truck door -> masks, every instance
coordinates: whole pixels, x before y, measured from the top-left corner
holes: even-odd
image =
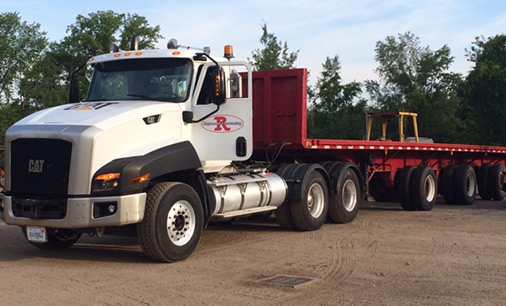
[[[250,93],[245,99],[235,90],[231,90],[231,88],[241,84],[240,80],[233,79],[241,76],[231,73],[232,67],[226,63],[221,66],[224,69],[226,78],[227,98],[225,103],[220,105],[220,109],[215,113],[200,122],[193,124],[192,131],[192,141],[202,161],[206,163],[214,161],[229,161],[233,160],[238,161],[248,159],[252,153],[252,98]],[[194,120],[198,120],[216,110],[217,106],[212,103],[211,97],[215,89],[215,81],[210,76],[211,71],[218,68],[213,64],[209,63],[199,68],[195,93],[192,104],[192,110],[194,114]]]

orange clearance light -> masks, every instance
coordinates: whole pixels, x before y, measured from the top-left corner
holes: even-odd
[[[116,59],[117,58],[121,56],[121,54],[115,54]]]
[[[144,53],[140,52],[138,52],[134,55],[139,56],[143,54]]]
[[[133,185],[140,184],[145,182],[149,179],[150,175],[149,173],[147,174],[146,174],[140,177],[135,178],[131,180],[131,185]]]
[[[94,58],[91,58],[87,61],[92,62],[94,61]]]
[[[95,178],[95,180],[100,181],[107,181],[116,180],[120,178],[120,173],[110,173],[106,174],[100,175]]]
[[[215,96],[218,97],[219,97],[220,93],[220,78],[221,77],[217,76],[216,77],[215,83],[216,81],[215,88]]]
[[[226,45],[224,48],[224,57],[228,59],[229,60],[233,58],[234,58],[233,51],[233,46],[229,45]]]
[[[179,51],[175,51],[171,54],[173,55],[177,55],[176,56],[181,54],[181,52]]]
[[[127,56],[127,57],[132,55],[133,54],[129,52],[124,55]]]

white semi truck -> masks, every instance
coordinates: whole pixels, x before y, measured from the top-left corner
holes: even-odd
[[[108,232],[129,231],[135,226],[141,247],[147,256],[157,261],[168,262],[181,260],[189,256],[196,248],[202,232],[211,218],[224,219],[247,215],[272,212],[288,200],[301,205],[285,208],[276,214],[281,226],[303,230],[316,230],[326,221],[331,180],[321,164],[278,164],[272,160],[256,161],[252,159],[253,143],[252,71],[247,62],[233,61],[232,47],[226,46],[224,57],[212,59],[207,48],[202,50],[179,46],[173,39],[165,50],[138,50],[134,39],[131,50],[123,51],[115,48],[113,52],[91,58],[87,63],[93,74],[86,101],[80,103],[76,79],[71,82],[70,104],[55,107],[32,114],[13,125],[6,133],[5,148],[6,185],[0,199],[0,216],[7,224],[20,226],[28,241],[37,247],[45,249],[70,247],[85,233],[99,236]],[[363,193],[357,177],[361,174],[352,165],[353,170],[347,186],[351,193],[346,200],[348,217],[341,220],[349,223],[354,217]],[[273,168],[286,174],[272,173]],[[235,69],[243,71],[242,76]]]
[[[280,226],[287,229],[318,230],[325,222],[346,223],[354,219],[367,193],[379,201],[398,201],[404,210],[431,210],[440,192],[448,204],[472,205],[478,190],[483,200],[503,200],[506,196],[506,147],[427,143],[407,141],[402,128],[405,113],[383,113],[383,136],[379,141],[307,139],[307,70],[301,69],[253,72],[246,62],[234,61],[231,46],[226,47],[224,57],[211,58],[208,49],[200,50],[180,46],[172,39],[165,50],[137,50],[135,38],[130,51],[123,51],[113,48],[113,52],[91,58],[87,64],[93,75],[86,100],[80,103],[76,78],[71,81],[70,103],[34,113],[13,125],[5,135],[5,188],[0,195],[0,218],[8,224],[20,226],[28,241],[39,248],[60,248],[72,246],[84,233],[94,235],[136,233],[145,255],[157,261],[170,262],[187,258],[196,248],[203,230],[211,219],[227,219],[259,213],[266,214],[273,211]],[[401,140],[396,143],[385,138],[386,122],[390,117],[399,120]],[[370,136],[372,117],[365,122]]]

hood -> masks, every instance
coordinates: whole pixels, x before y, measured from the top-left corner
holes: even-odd
[[[100,129],[105,130],[109,127],[117,125],[115,123],[120,123],[141,117],[146,117],[155,115],[169,111],[182,111],[180,104],[164,102],[150,101],[107,101],[105,102],[85,102],[73,104],[68,104],[55,107],[37,112],[17,122],[16,125],[65,125],[94,126]]]

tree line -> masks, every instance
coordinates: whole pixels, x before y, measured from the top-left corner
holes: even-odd
[[[315,85],[308,88],[308,134],[310,138],[362,139],[364,132],[364,111],[406,111],[419,113],[419,134],[433,138],[435,142],[473,144],[506,145],[506,36],[502,34],[486,38],[477,36],[466,53],[467,59],[475,65],[466,76],[451,71],[450,67],[454,60],[448,45],[435,50],[423,45],[415,34],[407,32],[388,37],[376,43],[375,58],[379,66],[375,70],[380,80],[344,83],[341,78],[341,63],[338,55],[327,57],[323,63]],[[159,26],[150,26],[146,18],[135,14],[118,14],[112,11],[99,11],[86,16],[78,15],[74,23],[67,27],[67,34],[60,42],[50,42],[38,23],[29,24],[21,19],[18,13],[0,13],[0,132],[3,136],[7,128],[21,118],[40,109],[67,103],[68,99],[68,87],[72,73],[92,56],[110,52],[112,44],[116,44],[122,49],[129,49],[129,41],[135,34],[140,37],[139,48],[152,48],[162,38]],[[294,69],[299,51],[291,52],[286,42],[280,41],[275,34],[269,32],[265,22],[262,26],[261,47],[252,51],[252,56],[248,60],[256,70]],[[80,79],[81,92],[86,92],[91,71],[82,69]]]

